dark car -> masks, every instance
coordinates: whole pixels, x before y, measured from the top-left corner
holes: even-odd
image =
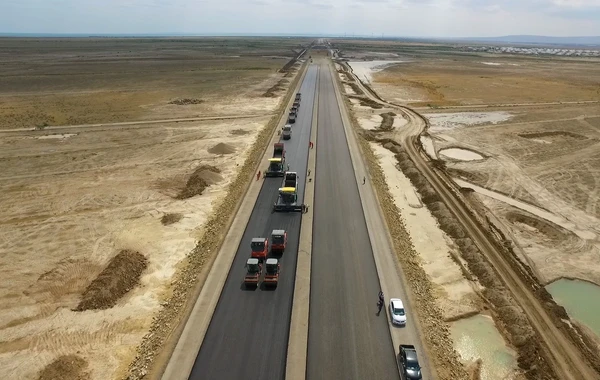
[[[418,359],[417,352],[414,345],[400,345],[399,350],[399,359],[403,372],[405,380],[418,380],[422,379],[421,368]]]

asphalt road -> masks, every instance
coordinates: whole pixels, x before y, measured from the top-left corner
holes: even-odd
[[[189,379],[256,379],[267,380],[284,378],[295,276],[301,219],[301,213],[271,213],[272,207],[283,178],[264,178],[264,183],[243,236],[215,311],[190,375]],[[284,229],[288,231],[288,246],[281,259],[281,272],[277,290],[244,290],[245,261],[250,257],[250,242],[253,237],[269,237],[273,229]],[[299,202],[303,201],[314,100],[318,73],[317,66],[309,66],[300,90],[302,97],[298,118],[292,129],[292,138],[285,141],[286,158],[291,170],[299,173]]]
[[[399,379],[394,348],[392,343],[385,311],[380,316],[376,315],[377,296],[380,286],[345,133],[334,90],[331,72],[324,64],[320,71],[319,90],[317,152],[316,159],[314,212],[307,370],[307,380],[330,379],[358,380],[371,379]]]

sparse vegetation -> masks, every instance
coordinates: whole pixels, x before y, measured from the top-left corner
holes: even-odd
[[[180,105],[197,105],[203,103],[204,101],[200,99],[192,98],[185,98],[181,99],[177,99],[169,102],[169,104]]]
[[[396,114],[392,112],[386,112],[388,113],[383,113],[379,115],[383,118],[382,119],[380,126],[378,127],[378,131],[387,132],[392,131],[393,129],[393,125]]]

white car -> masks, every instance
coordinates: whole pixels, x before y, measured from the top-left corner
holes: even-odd
[[[392,324],[396,325],[405,326],[407,319],[405,310],[403,304],[402,300],[397,298],[391,298],[390,301],[390,313],[392,320]]]

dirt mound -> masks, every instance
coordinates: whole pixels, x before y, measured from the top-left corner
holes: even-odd
[[[181,220],[183,216],[182,214],[176,213],[168,213],[164,215],[163,215],[161,219],[161,223],[166,226],[166,225],[170,225],[175,223]]]
[[[169,104],[180,105],[195,105],[203,103],[204,101],[200,99],[192,98],[184,98],[182,99],[177,99],[170,102],[169,103]]]
[[[564,239],[575,234],[555,224],[543,219],[517,212],[508,212],[506,215],[507,220],[513,223],[520,223],[533,228],[554,241],[564,241]]]
[[[242,129],[235,129],[237,130],[232,130],[230,133],[231,135],[238,136],[246,135],[250,133],[249,131]]]
[[[567,137],[572,138],[578,140],[585,140],[589,139],[585,136],[570,132],[564,131],[547,131],[545,132],[540,132],[526,133],[518,134],[518,136],[525,138],[530,138],[532,139],[546,137]]]
[[[89,374],[85,371],[88,365],[87,361],[76,355],[64,355],[59,357],[43,369],[39,375],[38,380],[85,380],[89,379]]]
[[[280,79],[277,83],[265,91],[262,95],[262,97],[266,97],[271,98],[279,96],[278,93],[284,90],[285,90],[286,86],[289,82],[288,80],[284,79]]]
[[[100,310],[112,308],[117,302],[121,298],[138,284],[141,275],[147,266],[147,260],[144,255],[138,252],[129,250],[123,250],[112,259],[111,259],[108,265],[90,284],[85,290],[82,295],[81,300],[75,311],[96,310]]]
[[[383,131],[388,132],[393,130],[394,116],[395,118],[396,114],[392,112],[386,112],[388,113],[383,113],[379,115],[383,118],[380,125],[377,129],[377,131]]]
[[[212,154],[220,155],[231,154],[236,152],[236,151],[235,147],[225,143],[220,143],[208,149],[208,152]]]
[[[220,174],[221,170],[213,166],[207,165],[201,165],[194,171],[187,181],[185,187],[181,190],[176,199],[187,199],[197,195],[201,195],[207,187],[222,180],[222,178]]]

